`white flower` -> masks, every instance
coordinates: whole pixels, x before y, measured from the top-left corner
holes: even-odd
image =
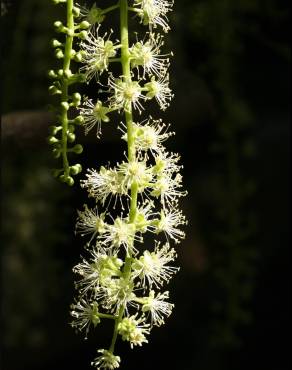
[[[93,362],[91,362],[91,365],[97,368],[97,370],[111,370],[116,369],[120,367],[120,362],[121,360],[119,356],[117,356],[113,355],[113,353],[107,350],[103,349],[99,350],[98,351],[98,353],[102,354],[95,358]]]
[[[154,252],[145,251],[143,255],[139,259],[135,259],[132,266],[132,275],[134,279],[139,278],[142,286],[145,290],[146,282],[148,282],[149,286],[155,285],[157,287],[170,280],[173,274],[177,272],[179,268],[171,266],[168,266],[169,263],[175,260],[177,256],[175,250],[167,243],[161,249],[158,242],[156,246]]]
[[[136,229],[134,224],[129,223],[127,219],[118,218],[115,219],[113,224],[108,226],[107,230],[99,237],[103,244],[114,248],[118,250],[120,246],[123,246],[127,252],[132,251],[130,252],[135,252],[134,245],[134,241],[142,241],[136,234]]]
[[[145,121],[139,124],[134,123],[133,125],[135,145],[138,151],[146,151],[150,150],[153,153],[161,153],[164,149],[162,143],[167,140],[171,136],[175,134],[168,131],[170,125],[167,125],[160,120],[154,120],[151,116],[148,121]],[[126,126],[120,128],[124,134],[123,139],[127,141],[128,139]]]
[[[148,25],[148,23],[150,27],[157,27],[157,25],[161,26],[165,32],[168,32],[170,28],[167,22],[168,22],[167,13],[172,10],[172,8],[174,1],[172,0],[134,0],[134,6],[139,6],[138,13],[142,20],[143,24]]]
[[[175,153],[169,153],[165,151],[160,151],[157,156],[156,154],[155,157],[155,163],[154,172],[159,176],[165,174],[169,175],[170,176],[175,173],[179,172],[182,167],[182,166],[177,163],[181,160],[179,159],[181,159],[179,154]]]
[[[84,66],[80,68],[80,72],[84,73],[88,82],[94,77],[98,78],[101,73],[108,69],[110,58],[116,57],[116,53],[117,46],[110,40],[111,32],[106,40],[107,33],[102,37],[98,36],[99,27],[97,27],[95,31],[94,29],[88,33],[88,37],[79,44],[81,48],[83,57],[82,58],[82,62]]]
[[[158,198],[160,197],[164,209],[167,206],[171,208],[177,204],[177,198],[185,196],[187,192],[181,190],[182,186],[182,177],[179,173],[173,178],[168,174],[164,174],[159,176],[156,182],[152,185],[152,190],[151,195]]]
[[[88,261],[83,258],[81,263],[77,264],[73,269],[73,272],[81,276],[81,280],[76,283],[76,286],[79,287],[79,290],[82,295],[89,293],[96,298],[101,299],[104,295],[104,288],[110,280],[114,277],[119,277],[121,274],[121,268],[123,265],[123,261],[116,256],[109,254],[107,254],[107,250],[99,246],[99,248],[92,249],[90,253],[92,258]]]
[[[100,201],[103,205],[108,197],[116,196],[127,195],[127,190],[126,192],[123,186],[123,176],[114,169],[107,169],[102,166],[99,172],[92,170],[88,170],[87,179],[81,181],[81,186],[87,188],[90,195],[91,196]]]
[[[152,99],[155,97],[162,110],[166,110],[170,104],[170,102],[173,97],[172,91],[169,87],[169,75],[167,74],[156,80],[155,77],[151,77],[151,82],[149,82],[145,84],[145,88],[149,92],[147,92],[146,96],[148,99]]]
[[[130,48],[130,52],[131,62],[132,68],[139,68],[141,65],[143,68],[143,76],[145,79],[145,74],[151,75],[155,74],[157,77],[161,77],[165,75],[165,73],[169,66],[169,60],[168,55],[161,55],[161,47],[164,45],[163,36],[150,33],[149,38],[146,42],[144,41],[140,41],[135,44]]]
[[[145,334],[149,334],[150,333],[149,324],[145,324],[144,321],[144,316],[137,320],[137,315],[129,317],[127,317],[122,320],[118,325],[118,331],[119,335],[121,335],[123,340],[125,341],[129,341],[132,348],[137,345],[142,346],[143,343],[148,343],[148,341],[145,336]]]
[[[102,102],[98,100],[95,104],[92,101],[92,99],[87,99],[83,102],[83,106],[79,108],[80,114],[83,118],[83,122],[82,124],[85,128],[85,134],[87,135],[91,129],[95,126],[97,126],[97,137],[100,137],[101,133],[101,126],[102,122],[109,122],[110,120],[108,116],[106,115],[112,110],[107,107],[103,106]]]
[[[105,309],[109,309],[113,313],[117,315],[121,306],[125,307],[127,312],[127,305],[132,301],[135,296],[133,292],[134,287],[134,283],[128,279],[122,277],[117,279],[111,279],[107,284],[105,288],[105,294],[103,298],[102,304]]]
[[[182,212],[174,208],[172,208],[169,210],[161,211],[161,217],[159,221],[157,222],[156,227],[156,232],[158,233],[163,232],[177,243],[178,243],[183,239],[185,238],[185,232],[184,232],[178,228],[179,226],[187,224],[185,216],[182,213]]]
[[[85,329],[86,339],[91,325],[97,326],[100,322],[98,307],[98,304],[95,302],[88,302],[84,299],[82,299],[75,304],[71,304],[71,310],[70,314],[74,319],[71,325],[72,327],[77,329],[77,330],[81,331]]]
[[[87,234],[92,234],[92,238],[94,238],[95,237],[97,233],[104,233],[107,225],[105,224],[104,219],[105,215],[103,214],[100,216],[98,212],[98,206],[93,209],[89,209],[87,205],[84,205],[84,211],[76,211],[78,212],[78,216],[76,226],[76,232],[79,232],[83,236]]]
[[[142,89],[138,81],[132,81],[126,78],[122,79],[123,78],[115,79],[111,77],[108,82],[108,84],[113,91],[113,95],[110,99],[110,105],[113,110],[118,110],[123,109],[128,112],[130,112],[132,106],[140,112],[140,114],[143,109],[143,105],[142,107],[141,101],[146,99],[142,93]]]
[[[138,186],[138,191],[143,192],[145,188],[149,187],[153,177],[151,168],[147,167],[146,161],[134,160],[136,161],[124,162],[118,165],[117,173],[120,173],[123,178],[123,187],[128,190],[134,185]]]
[[[160,326],[164,324],[164,318],[170,316],[172,312],[174,305],[170,303],[165,301],[165,299],[169,299],[169,292],[160,293],[159,292],[155,298],[155,292],[151,290],[149,297],[143,299],[143,305],[142,309],[143,313],[150,312],[151,316],[151,324],[156,326]]]

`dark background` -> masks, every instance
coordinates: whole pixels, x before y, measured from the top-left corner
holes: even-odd
[[[180,152],[184,166],[185,185],[190,194],[181,204],[190,222],[187,231],[187,239],[178,247],[180,272],[171,283],[170,291],[176,306],[174,313],[163,328],[153,330],[148,345],[130,351],[128,344],[118,342],[117,353],[123,357],[121,369],[134,370],[158,369],[169,370],[288,370],[290,363],[290,177],[289,169],[290,137],[290,10],[285,0],[177,0],[171,19],[172,31],[167,37],[166,44],[175,54],[171,70],[171,83],[176,96],[169,110],[162,114],[154,105],[150,107],[151,114],[171,123],[178,135],[167,144],[171,150]],[[86,195],[79,187],[69,188],[53,180],[50,171],[56,164],[46,143],[47,126],[55,122],[46,109],[51,100],[47,92],[46,70],[59,66],[48,43],[54,35],[52,22],[63,17],[63,10],[44,0],[23,0],[7,3],[1,17],[2,49],[2,209],[1,318],[2,370],[89,369],[97,348],[108,346],[112,331],[111,325],[103,324],[85,341],[70,328],[69,306],[73,300],[74,290],[72,268],[79,260],[84,241],[74,235],[76,212],[86,201]],[[94,135],[86,137],[80,132],[80,140],[85,146],[85,151],[78,159],[86,168],[121,160],[124,147],[113,123],[104,127],[102,140],[96,141]],[[100,0],[101,7],[109,2]]]

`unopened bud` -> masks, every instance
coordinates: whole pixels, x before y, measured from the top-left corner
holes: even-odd
[[[70,167],[70,174],[75,175],[76,175],[82,172],[82,166],[80,164],[76,164],[76,165]]]

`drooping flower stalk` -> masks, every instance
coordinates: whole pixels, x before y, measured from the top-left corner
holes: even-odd
[[[182,189],[180,155],[166,152],[164,143],[173,134],[161,119],[154,119],[146,114],[146,105],[155,98],[162,111],[167,108],[173,95],[169,86],[169,54],[162,54],[163,36],[153,30],[157,28],[168,31],[167,15],[174,3],[170,0],[132,0],[119,0],[117,4],[103,10],[94,6],[90,9],[81,6],[80,21],[92,23],[86,38],[80,42],[83,66],[79,69],[88,82],[96,80],[105,89],[105,84],[100,82],[100,76],[107,74],[108,78],[107,88],[108,98],[104,101],[87,98],[79,105],[80,122],[86,133],[96,126],[99,138],[103,122],[111,122],[111,112],[118,111],[124,119],[119,128],[127,145],[125,159],[112,168],[102,166],[99,170],[89,169],[81,185],[97,203],[92,209],[87,205],[78,214],[76,229],[81,235],[90,238],[85,247],[89,255],[72,269],[80,277],[75,286],[79,295],[71,308],[72,326],[86,335],[104,319],[113,320],[113,337],[108,349],[100,349],[92,365],[99,369],[114,369],[120,366],[121,358],[115,354],[117,339],[127,340],[132,348],[148,342],[147,337],[154,326],[161,326],[170,315],[174,305],[169,302],[169,291],[161,291],[164,284],[168,282],[179,269],[171,264],[176,260],[176,252],[171,243],[178,243],[186,236],[180,227],[187,223],[178,206],[179,198],[187,194]],[[120,13],[120,40],[112,41],[113,32],[101,34],[101,24],[106,14],[118,9]],[[132,32],[129,28],[129,12],[138,15],[142,23],[149,28],[144,38],[132,42]],[[110,70],[112,62],[121,64],[121,74],[116,78]],[[146,233],[151,233],[154,237],[153,245],[143,245]],[[140,123],[138,120],[143,111],[146,117]]]

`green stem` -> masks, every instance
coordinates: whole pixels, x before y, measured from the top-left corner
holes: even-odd
[[[101,318],[115,320],[117,319],[117,316],[112,315],[108,314],[97,313],[99,314],[97,315]]]
[[[128,10],[136,13],[140,13],[141,11],[142,10],[132,7],[128,7]]]
[[[109,61],[110,63],[117,62],[121,62],[121,58],[110,58]]]
[[[102,10],[102,13],[103,15],[108,13],[109,12],[110,12],[118,8],[119,8],[120,4],[118,2],[117,4]]]
[[[123,78],[128,81],[131,81],[131,71],[129,47],[128,15],[128,0],[120,0],[120,17],[121,39],[121,59]],[[133,119],[132,106],[129,106],[127,110],[125,110],[125,117],[127,126],[128,148],[128,159],[130,163],[136,160],[136,153],[134,139],[134,132]],[[131,188],[131,198],[129,220],[130,224],[134,222],[136,217],[137,211],[138,187],[136,183],[134,183]],[[125,311],[125,304],[120,308],[118,317],[116,321],[112,341],[110,348],[110,352],[114,353],[115,345],[118,334],[118,324],[122,321]],[[126,260],[123,272],[123,277],[128,280],[130,277],[132,262],[132,252],[129,250]]]
[[[67,143],[68,120],[68,112],[65,107],[61,106],[61,112],[62,134],[62,154],[64,173],[65,177],[69,177],[69,164],[67,156],[67,147],[68,141]],[[71,58],[71,53],[73,45],[73,39],[74,37],[67,34],[66,39],[64,55],[63,69],[64,73],[68,72],[70,70]],[[74,34],[74,21],[73,12],[74,0],[67,0],[67,27],[69,31],[69,34]],[[68,102],[68,82],[66,78],[67,77],[63,77],[62,82],[62,86],[61,91],[62,89],[61,100],[63,102]]]

